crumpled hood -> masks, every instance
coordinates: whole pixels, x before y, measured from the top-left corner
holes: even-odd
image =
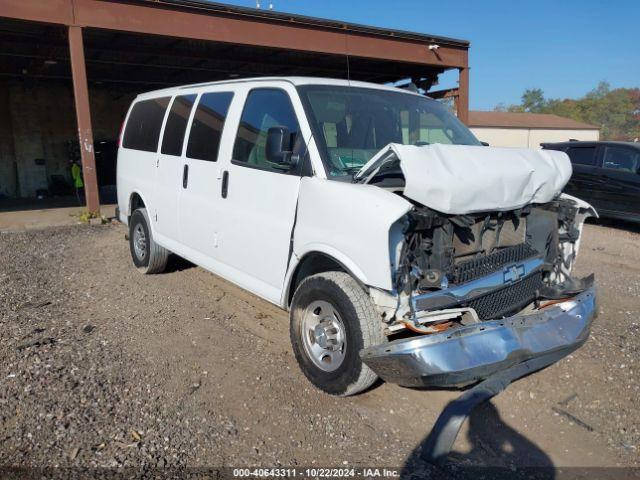
[[[572,169],[568,156],[560,151],[435,144],[422,146],[389,144],[364,165],[355,177],[366,184],[384,164],[398,160],[405,179],[404,195],[434,210],[448,214],[462,214],[478,212],[514,210],[531,203],[547,203],[559,194],[571,177]]]

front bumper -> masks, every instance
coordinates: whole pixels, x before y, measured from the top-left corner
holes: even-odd
[[[385,381],[406,386],[434,386],[443,387],[467,385],[486,378],[495,373],[532,359],[553,354],[559,359],[577,349],[587,340],[592,322],[596,315],[596,288],[592,287],[566,302],[550,307],[538,313],[516,316],[500,320],[492,320],[435,334],[399,340],[368,348],[360,352],[362,360]]]

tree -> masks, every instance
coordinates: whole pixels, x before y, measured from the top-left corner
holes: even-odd
[[[523,111],[531,113],[539,113],[543,111],[545,107],[546,103],[544,96],[544,92],[540,89],[526,89],[521,98],[521,104]]]
[[[633,140],[640,137],[640,89],[611,89],[609,84],[603,81],[598,84],[596,88],[587,93],[584,97],[577,99],[545,99],[543,91],[539,89],[528,89],[523,93],[520,104],[506,107],[500,103],[499,107],[501,111],[542,113],[550,113],[599,126],[602,139],[623,140]]]

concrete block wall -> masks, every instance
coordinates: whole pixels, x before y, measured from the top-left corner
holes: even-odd
[[[77,129],[72,84],[52,83],[0,82],[0,196],[19,197],[33,197],[38,189],[46,189],[52,175],[62,175],[71,183],[67,141],[77,141]],[[106,86],[90,87],[90,104],[95,139],[117,139],[122,120],[134,95],[111,90]],[[45,166],[35,164],[38,157],[45,159]]]
[[[563,142],[572,139],[587,141],[595,141],[599,140],[599,130],[543,129],[487,127],[471,127],[471,130],[479,140],[487,142],[492,146],[501,147],[507,147],[530,148],[534,149],[539,148],[541,143]]]
[[[36,164],[35,159],[46,159],[43,141],[43,129],[35,127],[40,124],[40,106],[38,105],[37,90],[32,90],[21,84],[10,84],[9,91],[10,114],[12,125],[15,160],[18,172],[17,196],[26,197],[34,197],[38,189],[47,188],[46,166]]]
[[[16,196],[17,192],[17,166],[15,162],[15,157],[12,125],[10,111],[10,97],[8,88],[4,88],[5,86],[0,84],[0,198]]]

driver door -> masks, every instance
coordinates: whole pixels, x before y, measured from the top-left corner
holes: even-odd
[[[292,232],[294,224],[300,181],[299,169],[285,170],[267,160],[265,148],[268,128],[276,126],[287,127],[293,139],[294,150],[304,148],[298,117],[286,86],[278,87],[249,88],[240,116],[232,148],[222,173],[219,246],[221,259],[229,268],[227,276],[236,283],[271,301],[279,303],[290,255]]]

